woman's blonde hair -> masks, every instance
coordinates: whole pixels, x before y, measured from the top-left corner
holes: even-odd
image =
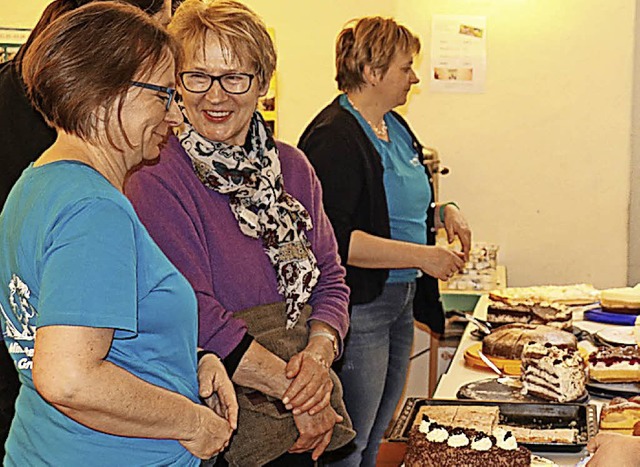
[[[393,19],[374,16],[350,21],[343,29],[338,36],[336,44],[336,80],[341,91],[346,92],[360,89],[365,83],[363,72],[366,65],[384,76],[398,50],[416,55],[420,50],[420,42],[417,36],[410,31],[404,26],[397,24]]]
[[[250,9],[241,3],[233,0],[185,0],[177,9],[168,28],[182,45],[186,53],[192,52],[194,47],[202,46],[204,51],[207,35],[212,34],[219,42],[226,60],[237,58],[240,63],[253,68],[259,86],[262,90],[267,86],[275,69],[277,58],[274,45],[261,18]]]

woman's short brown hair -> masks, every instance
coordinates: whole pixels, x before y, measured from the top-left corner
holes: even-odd
[[[169,26],[169,30],[177,39],[188,53],[193,53],[196,47],[204,47],[208,33],[212,35],[218,39],[226,59],[230,60],[236,57],[241,64],[251,67],[256,75],[258,85],[263,89],[267,86],[275,69],[277,58],[274,45],[265,25],[258,15],[240,2],[229,0],[185,0],[177,9]]]
[[[89,140],[96,137],[96,112],[105,110],[107,134],[111,142],[110,127],[115,102],[119,101],[117,112],[118,121],[122,129],[121,112],[124,97],[130,89],[132,79],[149,75],[160,61],[170,56],[178,62],[181,58],[181,49],[175,40],[156,22],[138,8],[118,2],[107,1],[91,3],[64,14],[47,26],[31,45],[25,55],[23,65],[23,76],[31,102],[43,115],[48,124],[53,127]]]
[[[417,36],[405,27],[396,23],[393,19],[377,17],[366,17],[349,22],[339,34],[336,44],[336,80],[340,90],[346,92],[360,89],[365,83],[363,72],[366,65],[384,75],[387,71],[395,55],[399,51],[417,54],[420,50],[420,42]]]

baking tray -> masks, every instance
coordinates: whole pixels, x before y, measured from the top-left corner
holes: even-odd
[[[488,406],[498,406],[500,410],[500,422],[530,428],[576,428],[578,432],[578,442],[569,444],[565,443],[518,443],[533,451],[556,452],[579,452],[585,447],[589,439],[596,435],[598,427],[596,406],[589,404],[567,403],[528,403],[485,401],[440,400],[422,398],[408,398],[389,436],[389,441],[398,442],[406,442],[411,428],[420,408],[427,405]]]

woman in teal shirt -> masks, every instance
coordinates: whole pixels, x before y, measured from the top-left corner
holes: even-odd
[[[145,160],[156,159],[169,129],[183,121],[174,100],[176,61],[182,55],[178,45],[159,24],[134,7],[113,2],[96,2],[59,17],[35,40],[24,57],[24,76],[30,98],[57,133],[56,142],[25,170],[11,192],[0,216],[0,317],[4,339],[21,379],[21,387],[7,444],[4,465],[196,465],[223,449],[236,425],[237,407],[232,386],[220,361],[213,355],[196,358],[197,318],[195,295],[188,283],[153,242],[121,190],[128,171]],[[199,401],[209,397],[213,410]]]
[[[458,208],[452,202],[438,205],[434,202],[429,173],[424,166],[420,144],[402,117],[391,110],[405,103],[409,89],[419,81],[413,70],[413,58],[420,50],[419,40],[406,28],[389,19],[372,17],[361,19],[343,29],[338,38],[336,56],[338,88],[345,92],[317,115],[302,135],[299,146],[308,156],[323,186],[323,201],[337,237],[341,259],[347,270],[346,280],[351,290],[351,323],[339,372],[344,388],[344,398],[357,435],[351,448],[328,460],[327,465],[348,466],[375,466],[379,444],[395,410],[404,386],[413,336],[413,313],[414,309],[437,332],[442,330],[444,319],[438,292],[437,279],[447,279],[461,268],[470,248],[471,233]],[[451,242],[457,234],[463,246],[463,252],[459,253],[434,245],[437,227],[445,227]]]

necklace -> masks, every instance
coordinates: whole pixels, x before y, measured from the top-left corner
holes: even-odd
[[[374,132],[378,138],[387,138],[388,134],[388,129],[383,117],[383,119],[379,125],[374,125],[371,121],[367,120],[362,113],[356,106],[347,95],[347,99],[354,109],[363,117]]]

